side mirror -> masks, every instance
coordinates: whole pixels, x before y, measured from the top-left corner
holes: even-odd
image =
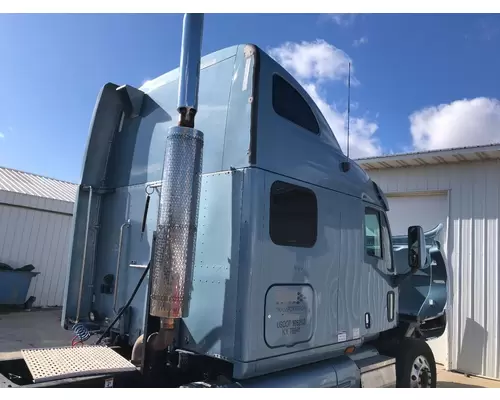
[[[423,228],[420,226],[410,226],[408,229],[408,262],[409,266],[414,273],[417,270],[422,269],[425,265],[426,260],[427,256],[425,240]]]

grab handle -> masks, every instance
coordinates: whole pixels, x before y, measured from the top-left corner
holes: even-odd
[[[114,293],[113,306],[113,310],[116,314],[116,306],[118,294],[118,285],[119,281],[120,265],[122,248],[123,240],[123,232],[125,227],[130,227],[130,218],[129,220],[121,225],[120,230],[119,242],[117,258],[116,265],[115,278]]]

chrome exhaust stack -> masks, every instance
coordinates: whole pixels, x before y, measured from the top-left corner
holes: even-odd
[[[194,120],[198,106],[199,81],[201,58],[201,50],[204,20],[204,14],[185,14],[183,24],[183,31],[181,49],[181,55],[179,71],[178,105],[177,109],[180,115],[179,126],[194,128]]]
[[[150,295],[150,315],[161,318],[161,328],[158,335],[165,338],[159,342],[169,345],[173,336],[167,332],[172,332],[176,319],[187,317],[188,312],[194,265],[202,168],[204,137],[201,131],[194,129],[194,124],[198,103],[198,96],[204,14],[185,14],[184,18],[179,76],[178,106],[179,118],[178,126],[171,127],[168,133],[164,160],[156,239],[152,269],[152,280]]]

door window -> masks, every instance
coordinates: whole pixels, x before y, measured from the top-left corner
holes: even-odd
[[[374,209],[370,208],[365,208],[365,250],[367,255],[373,257],[382,258],[382,248],[380,215],[378,211]]]

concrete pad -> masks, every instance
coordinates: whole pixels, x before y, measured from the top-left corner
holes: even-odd
[[[19,311],[0,314],[0,354],[7,358],[9,352],[16,352],[26,348],[44,348],[71,345],[71,341],[73,337],[73,332],[64,330],[61,326],[60,322],[61,316],[61,309]]]
[[[437,365],[438,375],[438,380],[437,387],[440,388],[500,388],[500,381],[493,380],[472,376],[468,377],[464,374],[448,371],[445,370],[443,366]]]

